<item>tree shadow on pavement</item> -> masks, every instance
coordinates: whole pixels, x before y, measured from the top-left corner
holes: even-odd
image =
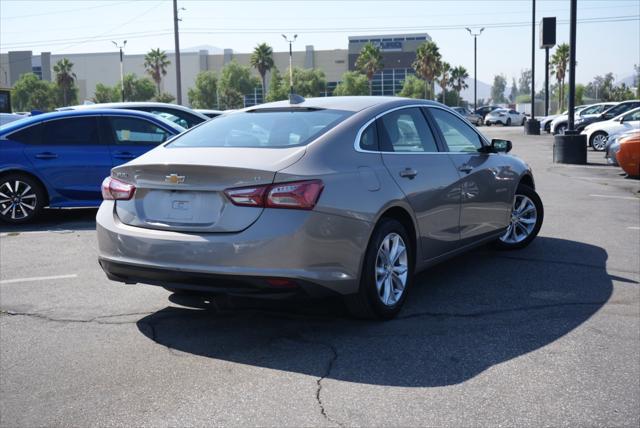
[[[338,300],[270,302],[172,295],[171,300],[187,307],[168,307],[138,321],[138,330],[157,343],[185,353],[272,369],[365,384],[416,387],[453,385],[466,381],[493,366],[531,352],[550,344],[580,326],[606,303],[612,292],[612,280],[606,270],[607,253],[602,248],[573,241],[540,237],[526,249],[515,252],[498,252],[482,248],[450,260],[419,275],[405,307],[397,319],[386,322],[357,321],[349,318]]]

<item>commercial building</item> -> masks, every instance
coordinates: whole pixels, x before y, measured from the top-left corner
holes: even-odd
[[[301,68],[318,68],[326,74],[327,86],[324,95],[329,96],[346,71],[354,70],[357,57],[364,44],[370,42],[380,47],[383,55],[384,70],[375,74],[372,85],[374,95],[393,95],[398,93],[406,76],[413,73],[412,65],[417,47],[431,38],[426,33],[416,34],[368,36],[353,36],[348,38],[348,49],[315,50],[313,45],[306,45],[304,51],[293,51],[293,66]],[[54,80],[53,65],[62,58],[68,58],[74,65],[73,70],[76,74],[80,100],[89,100],[93,97],[96,84],[101,83],[112,86],[118,83],[120,76],[119,52],[71,54],[59,54],[43,52],[39,55],[33,55],[31,51],[12,51],[0,54],[0,87],[11,87],[23,73],[33,72],[44,80]],[[188,89],[194,85],[197,74],[202,71],[211,70],[219,73],[224,65],[234,60],[243,65],[249,65],[251,53],[236,53],[231,49],[226,49],[221,53],[212,54],[207,50],[181,53],[181,76],[183,92],[183,103],[188,104],[187,95]],[[144,54],[127,55],[125,51],[124,64],[125,73],[134,73],[140,76],[145,75],[144,65]],[[174,66],[169,66],[167,75],[162,78],[162,90],[176,96],[176,76]],[[277,68],[283,72],[289,68],[289,55],[288,51],[274,52],[274,61]],[[261,88],[256,87],[253,94],[245,94],[245,103],[249,105],[262,102]],[[168,59],[175,65],[175,55],[171,52],[167,52]]]

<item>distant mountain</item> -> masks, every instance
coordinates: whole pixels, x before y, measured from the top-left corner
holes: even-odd
[[[634,86],[634,76],[632,75],[629,76],[620,80],[616,81],[616,84],[620,84],[623,83],[627,86],[632,87]]]
[[[492,85],[481,81],[478,81],[477,99],[483,99],[488,100],[491,96],[491,89]],[[466,82],[470,86],[461,92],[462,99],[473,102],[474,94],[474,82],[473,77]],[[507,88],[507,93],[509,90]]]

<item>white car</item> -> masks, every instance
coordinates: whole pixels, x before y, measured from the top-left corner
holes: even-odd
[[[604,151],[606,146],[609,135],[615,134],[627,131],[631,131],[640,128],[640,107],[617,116],[612,119],[604,121],[592,123],[583,130],[581,134],[586,135],[588,144],[596,151]]]
[[[488,126],[499,123],[505,126],[518,125],[523,125],[526,119],[525,115],[514,110],[510,109],[499,108],[492,111],[488,113],[485,117],[485,124]]]
[[[619,103],[613,102],[609,102],[605,103],[599,103],[588,105],[584,105],[575,107],[574,122],[577,126],[579,119],[586,119],[597,116],[604,111],[614,106]],[[568,127],[568,111],[565,111],[551,122],[550,131],[553,135],[563,135]]]

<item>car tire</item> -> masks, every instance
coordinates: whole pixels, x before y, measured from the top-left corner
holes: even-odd
[[[543,222],[544,214],[544,208],[541,199],[535,190],[528,186],[521,183],[516,190],[509,224],[504,234],[499,237],[495,242],[495,246],[499,249],[506,250],[520,249],[525,247],[533,241],[539,232]]]
[[[413,277],[415,257],[411,241],[405,227],[395,219],[383,218],[376,227],[366,249],[358,292],[344,297],[347,308],[352,316],[362,319],[379,319],[384,320],[394,318],[400,311],[413,282]],[[405,248],[391,256],[395,259],[390,261],[386,258],[393,248]],[[404,284],[399,291],[399,287],[404,279]],[[394,247],[396,242],[398,246]]]
[[[511,126],[511,120],[512,119],[508,118],[505,124],[505,126]]]
[[[486,125],[487,126],[491,126],[491,122],[488,122],[487,120]]]
[[[606,148],[607,138],[608,136],[606,132],[602,131],[597,131],[591,135],[589,143],[592,148],[596,151],[604,151]]]
[[[10,173],[0,177],[0,221],[11,224],[21,224],[30,222],[37,218],[41,213],[46,203],[46,193],[41,183],[35,178],[26,174],[14,173]]]
[[[562,125],[558,125],[555,130],[556,131],[554,135],[564,135],[565,132],[567,128],[567,125],[565,124],[560,124]]]

